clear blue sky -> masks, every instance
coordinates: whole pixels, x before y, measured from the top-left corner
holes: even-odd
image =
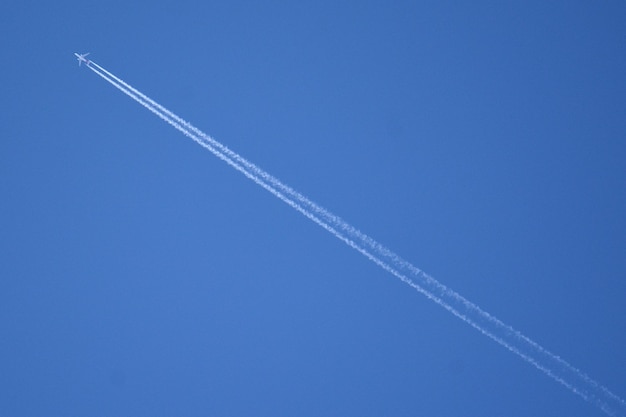
[[[30,2],[9,1],[0,6],[0,49],[2,53],[0,105],[0,416],[601,416],[601,412],[394,278],[242,176],[89,71],[78,67],[72,52],[91,52],[90,58],[382,243],[455,290],[589,374],[624,399],[626,387],[626,1],[422,2],[315,2]]]

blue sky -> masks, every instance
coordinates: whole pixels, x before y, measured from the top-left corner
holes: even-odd
[[[1,68],[0,215],[0,414],[15,416],[67,415],[244,416],[254,415],[365,416],[604,415],[598,410],[359,255],[84,68],[77,67],[72,52],[91,52],[90,58],[490,312],[573,364],[624,398],[626,394],[626,94],[626,5],[623,1],[429,2],[69,2],[11,2],[0,7]]]

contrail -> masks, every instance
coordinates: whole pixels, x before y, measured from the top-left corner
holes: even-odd
[[[332,213],[320,206],[203,132],[94,62],[90,60],[87,65],[91,70],[146,108],[284,202],[363,255],[368,259],[393,275],[471,326],[498,343],[587,401],[595,405],[610,416],[626,416],[626,402],[570,364],[513,328],[499,320],[413,265]]]

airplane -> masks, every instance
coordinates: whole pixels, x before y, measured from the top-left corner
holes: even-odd
[[[79,65],[80,66],[83,62],[88,66],[92,62],[85,57],[90,54],[88,53],[90,52],[83,54],[74,53],[74,54],[77,58]]]

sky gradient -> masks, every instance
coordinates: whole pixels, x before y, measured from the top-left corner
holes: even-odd
[[[78,67],[72,52],[91,52],[90,58],[264,169],[338,215],[495,316],[519,330],[624,398],[626,394],[626,78],[626,2],[546,2],[456,4],[452,2],[205,2],[99,3],[63,1],[45,6],[16,1],[2,6],[0,45],[4,53],[0,155],[0,358],[0,414],[15,416],[58,415],[172,416],[239,415],[368,416],[605,415],[359,255],[87,70]]]

